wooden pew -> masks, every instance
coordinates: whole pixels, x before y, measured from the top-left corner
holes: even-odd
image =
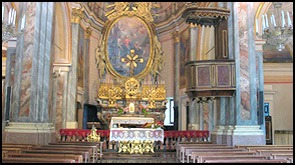
[[[250,155],[252,156],[258,154],[254,151],[234,151],[230,152],[192,152],[191,156],[193,160],[193,163],[195,163],[197,159],[197,162],[200,162],[200,160],[198,160],[199,156],[209,156],[222,155],[226,156],[231,155],[235,156],[233,155]]]
[[[216,160],[205,160],[204,163],[287,163],[287,161],[283,159],[269,159],[271,160],[266,159],[260,160],[262,159],[230,159],[232,160],[228,159],[220,159]]]
[[[90,160],[90,155],[89,151],[73,151],[57,150],[45,150],[47,149],[41,150],[42,149],[38,150],[33,149],[31,150],[21,150],[20,153],[36,153],[51,154],[67,154],[82,155],[85,163],[88,163]]]
[[[186,143],[184,144],[180,144],[176,146],[176,156],[178,161],[178,158],[181,162],[182,158],[182,153],[184,152],[185,148],[191,148],[206,147],[213,147],[226,146],[226,144],[200,144],[198,143],[194,144],[190,144]]]
[[[266,160],[267,158],[267,156],[259,155],[212,155],[210,156],[199,156],[198,159],[197,163],[203,163],[207,160],[217,160],[222,159],[226,160],[230,159],[228,160],[237,159],[259,159]]]
[[[26,149],[30,149],[34,146],[36,145],[26,144],[2,144],[2,148],[19,148]]]
[[[214,148],[210,147],[212,148],[186,148],[182,155],[182,161],[180,162],[184,163],[185,159],[186,156],[187,162],[188,164],[190,161],[190,159],[192,152],[225,152],[240,151],[245,151],[242,149],[234,149],[234,147],[230,148],[231,147],[227,148],[223,147],[224,148]]]
[[[271,156],[271,154],[293,154],[293,150],[257,150],[258,154],[261,155]]]
[[[33,147],[32,149],[40,149],[38,148],[46,149],[50,149],[67,150],[74,150],[79,151],[77,150],[85,151],[83,150],[87,151],[88,150],[92,156],[93,163],[95,163],[96,162],[98,158],[97,157],[98,153],[97,155],[97,146],[95,145],[90,145],[86,146],[82,145],[55,145],[52,144],[48,145],[42,145]]]
[[[11,157],[15,157],[19,158],[17,157],[28,158],[52,158],[56,159],[54,158],[63,159],[71,159],[75,160],[75,163],[83,163],[83,156],[81,155],[62,154],[50,154],[34,153],[9,153],[4,156],[9,158]]]
[[[2,163],[75,163],[75,160],[73,159],[66,159],[50,158],[30,158],[14,157],[7,157],[2,159]]]
[[[248,147],[267,147],[271,148],[282,147],[289,147],[293,148],[293,145],[235,145],[235,147],[240,148],[245,148],[246,149]]]
[[[253,151],[260,150],[293,150],[293,147],[264,147],[260,146],[262,147],[247,147],[245,148],[249,151],[255,150]]]
[[[103,142],[82,142],[78,141],[80,142],[63,142],[49,143],[49,145],[68,145],[73,146],[71,145],[80,146],[94,146],[95,144],[96,148],[95,150],[96,151],[92,152],[96,154],[96,162],[98,162],[97,158],[98,160],[98,156],[101,162],[103,154],[102,152],[102,148]]]
[[[270,158],[273,159],[282,159],[293,158],[293,153],[272,153],[274,154],[270,154]]]
[[[287,158],[287,162],[289,163],[293,163],[293,158]]]

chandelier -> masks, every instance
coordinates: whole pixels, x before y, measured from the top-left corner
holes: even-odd
[[[16,12],[12,7],[9,11],[8,17],[7,19],[7,23],[4,19],[5,12],[5,8],[3,4],[2,5],[2,46],[7,42],[12,39],[17,37],[23,33],[24,26],[25,22],[25,14],[23,17],[21,21],[21,32],[17,32],[15,29],[16,16]]]
[[[293,26],[292,24],[290,15],[292,14],[292,18],[293,16],[293,12],[286,11],[286,12],[282,10],[282,6],[283,2],[273,2],[274,10],[272,14],[270,15],[266,14],[262,16],[262,35],[259,35],[258,31],[258,21],[256,18],[256,32],[257,36],[259,36],[263,39],[266,39],[266,43],[275,46],[278,51],[283,51],[281,50],[285,49],[285,44],[286,44],[291,40],[293,40]]]

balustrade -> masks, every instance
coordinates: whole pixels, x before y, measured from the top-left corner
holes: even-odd
[[[209,133],[209,131],[205,130],[193,130],[179,131],[175,130],[175,131],[171,130],[173,131],[164,131],[164,143],[160,142],[161,141],[155,142],[155,151],[158,150],[174,150],[176,147],[177,142],[204,142],[208,141]],[[91,133],[91,130],[79,129],[61,129],[60,132],[61,139],[60,140],[61,142],[72,141],[87,141],[87,135]],[[110,135],[110,130],[97,130],[97,134],[101,137],[101,141],[103,142],[103,147],[102,145],[103,150],[109,149],[113,149],[117,150],[118,146],[118,143],[114,141],[109,141]]]

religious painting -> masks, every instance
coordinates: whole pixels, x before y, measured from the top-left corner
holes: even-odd
[[[182,32],[181,31],[180,38],[180,43],[179,41],[180,47],[180,76],[179,85],[180,89],[185,88],[187,83],[186,80],[185,65],[188,60],[190,49],[190,41],[189,34],[189,30],[187,27],[187,29]]]
[[[286,48],[281,51],[278,51],[275,46],[267,44],[264,44],[263,47],[263,62],[268,63],[293,63],[293,59],[290,53],[287,48],[287,45],[285,46]]]
[[[78,52],[77,59],[78,57],[77,70],[77,80],[78,78],[77,82],[78,86],[79,86],[83,88],[84,72],[84,30],[80,27],[79,34],[79,38],[78,36],[79,40],[78,47]]]
[[[108,66],[111,73],[116,76],[125,77],[135,77],[143,74],[150,63],[152,50],[151,42],[152,42],[149,26],[143,20],[138,17],[120,17],[111,24],[106,37],[106,52],[107,56],[106,60],[108,61],[109,66]]]

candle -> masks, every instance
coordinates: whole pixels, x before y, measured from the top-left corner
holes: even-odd
[[[272,17],[274,24],[273,22],[274,26],[275,27],[276,27],[276,23],[275,18],[273,13]]]
[[[285,12],[281,11],[282,15],[282,27],[286,26],[285,25],[285,22],[284,13]]]
[[[16,17],[16,10],[12,10],[14,11],[13,24],[14,25],[15,25]]]
[[[262,31],[264,31],[265,27],[265,19],[263,14],[262,16]]]
[[[288,11],[287,13],[287,17],[288,21],[287,19],[288,23],[289,28],[291,25],[291,21],[290,16]]]
[[[258,21],[256,17],[256,32],[258,35]]]
[[[11,8],[9,11],[8,22],[9,25],[10,23],[10,21],[11,17],[10,19],[11,15]]]
[[[21,30],[24,29],[25,21],[25,14],[22,19],[21,26]]]
[[[21,31],[23,29],[23,25],[24,15],[21,20]]]
[[[2,22],[4,19],[4,6],[2,6]]]
[[[269,27],[267,14],[265,14],[266,26],[267,29]]]

